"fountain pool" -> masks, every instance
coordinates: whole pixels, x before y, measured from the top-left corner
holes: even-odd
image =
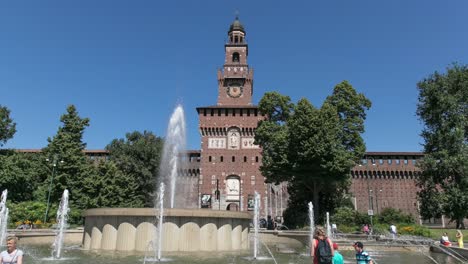
[[[85,251],[77,247],[72,248],[68,247],[64,248],[65,257],[59,260],[52,260],[50,257],[50,247],[28,246],[26,245],[20,248],[25,251],[25,263],[34,264],[44,264],[48,263],[73,264],[91,263],[98,264],[129,264],[142,263],[145,255],[130,255],[122,252],[110,251]],[[252,262],[266,264],[274,263],[273,259],[266,257],[261,257],[256,261],[252,260],[250,251],[243,251],[239,253],[222,253],[210,252],[210,254],[193,252],[191,253],[180,253],[176,255],[170,255],[162,259],[162,262],[177,264],[187,263],[202,264],[230,264],[237,263],[241,264],[254,263]],[[369,249],[369,252],[376,260],[378,264],[410,263],[413,264],[434,264],[431,260],[419,253],[413,252],[390,251],[376,252]],[[311,257],[297,254],[284,254],[273,252],[277,262],[280,264],[311,264]],[[450,264],[459,262],[443,254],[429,253],[432,257],[440,263]],[[355,263],[353,251],[341,251],[345,259],[345,263]]]

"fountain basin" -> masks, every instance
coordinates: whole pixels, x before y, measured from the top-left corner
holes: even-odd
[[[252,217],[250,213],[243,212],[218,211],[199,209],[164,209],[164,216],[162,250],[168,252],[218,251],[216,252],[248,250],[249,246],[249,227]],[[156,217],[160,211],[152,208],[100,208],[87,210],[83,214],[85,221],[85,225],[83,237],[83,250],[147,251],[153,249],[149,246],[157,234]]]

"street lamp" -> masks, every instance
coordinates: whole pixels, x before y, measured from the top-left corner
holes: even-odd
[[[52,186],[53,181],[57,165],[58,157],[57,155],[54,155],[52,162],[52,166],[53,166],[52,170],[52,174],[51,179],[49,184],[48,195],[46,210],[44,218],[44,223],[46,223],[48,216],[49,207],[50,203],[50,198]],[[48,157],[45,161],[50,162],[50,160]],[[60,162],[62,165],[64,161],[62,160]]]
[[[371,188],[369,191],[369,208],[370,206],[369,212],[370,220],[372,229],[371,230],[373,229],[373,197],[372,193],[373,195],[373,191]]]
[[[379,189],[379,191],[375,193],[376,197],[376,211],[378,215],[379,213],[379,209],[378,198],[378,194],[382,192],[382,189]]]

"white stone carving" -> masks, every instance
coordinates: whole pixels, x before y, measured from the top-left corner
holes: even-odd
[[[235,149],[235,150],[239,149],[240,141],[240,134],[238,130],[239,129],[230,129],[228,133],[228,148],[231,149]]]
[[[254,142],[254,138],[242,138],[242,148],[245,149],[258,149],[259,147],[259,145],[255,145]]]
[[[208,141],[208,148],[211,149],[225,149],[226,147],[226,138],[209,138]]]

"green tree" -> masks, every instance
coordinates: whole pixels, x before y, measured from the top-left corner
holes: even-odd
[[[42,165],[41,159],[42,155],[41,154],[19,153],[13,151],[9,151],[9,153],[0,154],[0,190],[8,189],[8,200],[12,202],[19,202],[33,200],[33,193],[41,182],[43,180],[41,176],[45,174],[45,169]]]
[[[144,206],[152,206],[153,204],[154,197],[153,197],[159,172],[159,167],[163,145],[163,139],[154,135],[152,132],[146,131],[142,132],[135,131],[126,134],[126,139],[114,139],[106,148],[110,154],[110,158],[123,173],[128,176],[128,180],[138,184],[136,191],[142,195],[143,200],[141,200]]]
[[[59,201],[64,190],[68,188],[70,195],[70,202],[79,208],[86,208],[88,198],[83,186],[82,182],[87,179],[93,176],[94,170],[93,166],[88,159],[83,151],[87,145],[81,140],[85,129],[89,124],[89,119],[80,117],[74,105],[67,106],[67,112],[59,118],[63,125],[59,127],[57,134],[52,138],[48,138],[49,145],[43,149],[45,157],[48,157],[49,161],[46,165],[50,167],[52,166],[51,170],[54,170],[44,183],[42,187],[43,192],[37,192],[44,194],[48,192],[49,185],[52,180],[52,190],[50,197],[51,204]],[[47,197],[42,197],[43,202]],[[53,182],[52,179],[52,174],[54,174]]]
[[[16,132],[16,124],[10,117],[10,111],[7,107],[0,105],[0,147],[4,145],[7,141],[7,140],[11,139]]]
[[[468,216],[468,128],[468,66],[453,65],[447,69],[447,73],[440,73],[436,72],[418,83],[419,95],[417,109],[417,113],[424,126],[422,133],[425,156],[419,164],[422,172],[418,180],[418,184],[421,190],[418,194],[421,205],[421,213],[424,218],[438,217],[442,214],[449,217],[457,223],[457,228],[464,227],[462,220]]]
[[[365,112],[370,106],[370,101],[361,94],[356,93],[352,86],[345,81],[336,86],[332,95],[327,98],[321,108],[317,109],[307,99],[301,99],[296,105],[291,102],[289,96],[284,96],[276,92],[266,93],[259,103],[259,110],[268,117],[259,122],[255,137],[256,143],[262,147],[263,155],[261,170],[267,181],[278,183],[286,180],[289,184],[290,198],[289,207],[304,211],[308,201],[313,201],[315,214],[320,219],[322,208],[331,211],[343,198],[339,193],[343,194],[349,183],[349,175],[351,167],[361,158],[365,150],[365,146],[360,134],[364,131]]]
[[[130,177],[117,168],[116,164],[112,161],[102,161],[97,165],[95,174],[91,177],[84,179],[83,184],[84,192],[87,194],[84,202],[87,208],[112,207],[143,207],[143,195],[137,192],[139,185]]]

